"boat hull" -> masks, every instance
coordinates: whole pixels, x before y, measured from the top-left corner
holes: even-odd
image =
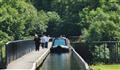
[[[64,48],[60,46],[56,46],[58,47],[52,47],[50,50],[51,53],[65,53],[69,52],[69,48]]]

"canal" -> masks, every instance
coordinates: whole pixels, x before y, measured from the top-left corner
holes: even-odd
[[[79,61],[77,61],[77,57],[76,59],[75,54],[74,56],[72,52],[68,52],[70,53],[64,53],[60,54],[50,53],[47,57],[43,63],[38,69],[39,70],[83,70],[82,68],[82,64],[81,66]]]

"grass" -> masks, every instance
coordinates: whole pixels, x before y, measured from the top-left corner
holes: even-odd
[[[98,65],[94,65],[93,67],[93,65],[89,67],[92,68],[92,70],[120,70],[120,64],[116,64],[104,65],[100,64]]]

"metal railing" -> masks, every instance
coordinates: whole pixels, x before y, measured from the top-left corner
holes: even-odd
[[[9,42],[5,45],[6,47],[6,65],[12,61],[15,60],[20,57],[34,50],[35,48],[34,41],[32,40],[20,40],[18,41],[13,41]]]
[[[111,64],[112,63],[120,63],[120,41],[98,41],[84,42],[79,42],[81,41],[78,42],[74,41],[71,43],[72,45],[79,54],[83,57],[86,62],[90,64],[101,63]],[[96,53],[96,49],[97,47],[97,51]],[[102,55],[102,59],[101,57]]]
[[[88,51],[89,49],[91,55],[89,56],[91,57],[89,61],[91,62],[89,63],[94,63],[96,61],[100,62],[100,61],[104,63],[120,63],[120,41],[94,41],[86,43],[88,45],[85,47],[88,47]],[[97,55],[98,56],[97,58],[95,61],[94,58],[96,58],[96,57],[93,55],[97,53],[93,52],[93,50],[94,52],[96,47],[95,46],[99,47],[98,48]],[[101,59],[101,57],[99,57],[101,54],[102,51],[103,53],[103,57],[105,57]],[[106,54],[107,56],[110,58],[106,58]],[[107,47],[108,50],[106,50]],[[104,48],[101,48],[102,47]],[[107,51],[109,52],[106,52]]]

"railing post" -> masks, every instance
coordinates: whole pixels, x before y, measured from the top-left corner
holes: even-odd
[[[119,63],[119,43],[118,41],[116,48],[117,46],[117,63]]]
[[[118,63],[120,63],[119,58],[120,58],[119,55],[120,56],[119,52],[120,46],[120,42],[118,42],[117,51],[118,55]]]
[[[7,55],[8,57],[7,50],[8,52],[7,48],[7,44],[5,44],[5,66],[6,68],[8,62],[8,58]]]
[[[103,62],[105,63],[105,43],[101,43],[103,44],[103,46],[104,50],[103,48],[104,53],[103,56],[104,54],[104,58]]]

